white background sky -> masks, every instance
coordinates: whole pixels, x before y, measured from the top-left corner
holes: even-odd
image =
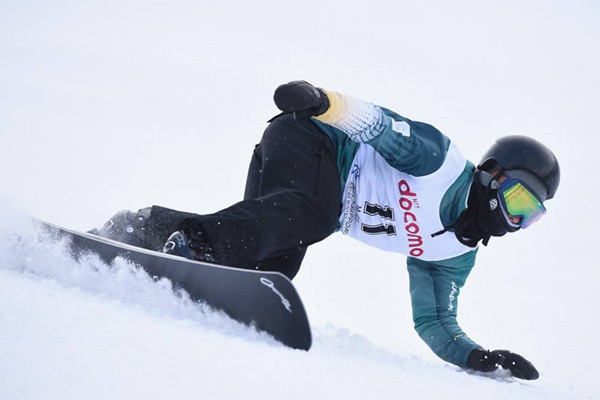
[[[156,204],[197,213],[213,212],[241,199],[250,154],[269,118],[277,112],[271,98],[276,85],[299,78],[385,106],[411,119],[432,123],[454,141],[475,164],[495,138],[508,134],[528,134],[551,146],[562,164],[562,182],[556,198],[548,203],[548,215],[531,229],[500,240],[492,239],[490,248],[480,251],[478,264],[461,296],[460,321],[469,335],[486,347],[510,347],[535,359],[548,374],[545,385],[570,383],[592,388],[591,360],[579,371],[580,358],[597,359],[599,257],[596,253],[599,143],[597,123],[600,104],[600,2],[594,1],[488,1],[448,2],[307,0],[300,3],[262,0],[252,1],[30,1],[2,0],[0,6],[0,199],[27,213],[75,229],[89,229],[119,210]],[[337,235],[314,247],[295,283],[306,302],[313,325],[335,323],[394,351],[411,350],[427,359],[436,360],[413,331],[403,256],[383,254]]]

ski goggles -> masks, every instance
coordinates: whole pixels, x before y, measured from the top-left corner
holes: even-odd
[[[518,179],[510,177],[502,182],[498,191],[498,196],[504,210],[509,216],[505,215],[510,225],[523,227],[523,229],[527,228],[542,217],[546,213],[546,209],[538,198],[523,182]],[[521,218],[518,224],[513,223],[508,216]]]

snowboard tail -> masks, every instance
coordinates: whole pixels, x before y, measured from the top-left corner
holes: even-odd
[[[46,222],[38,221],[41,226],[50,231],[58,238],[68,238],[70,245],[70,249],[74,257],[90,252],[99,256],[103,261],[110,263],[117,257],[123,257],[146,271],[150,276],[169,279],[176,286],[185,290],[194,301],[200,301],[214,308],[222,311],[237,321],[254,326],[258,329],[266,332],[285,345],[297,349],[308,350],[312,342],[310,326],[302,301],[290,280],[283,274],[271,271],[261,271],[241,269],[200,262],[136,247],[87,233],[82,233],[57,226]]]

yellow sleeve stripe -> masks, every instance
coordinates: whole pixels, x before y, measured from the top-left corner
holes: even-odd
[[[315,118],[322,122],[329,124],[334,124],[344,119],[347,109],[348,104],[347,103],[346,96],[338,93],[324,90],[328,98],[330,103],[330,107],[325,113],[320,115]]]

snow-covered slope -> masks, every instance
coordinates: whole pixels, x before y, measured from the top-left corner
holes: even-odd
[[[62,245],[57,245],[23,223],[20,228],[3,230],[0,269],[0,338],[0,399],[58,399],[205,398],[297,399],[316,398],[396,398],[407,394],[412,398],[436,398],[445,392],[465,399],[496,398],[554,399],[585,398],[584,392],[573,388],[515,381],[499,371],[493,379],[469,374],[440,362],[425,360],[409,349],[398,352],[375,345],[365,337],[333,324],[314,325],[315,344],[309,352],[288,349],[264,334],[239,324],[220,314],[193,303],[182,293],[175,293],[167,280],[155,282],[142,272],[122,260],[109,267],[93,257],[77,263],[66,254]]]
[[[596,370],[599,351],[597,219],[597,150],[600,146],[596,117],[600,99],[600,7],[594,2],[449,2],[309,0],[294,5],[274,0],[238,1],[91,1],[0,1],[0,399],[161,398],[373,398],[600,399]],[[309,353],[288,350],[262,335],[172,293],[168,282],[154,282],[125,263],[107,267],[92,258],[78,265],[58,247],[39,241],[20,215],[30,215],[83,231],[101,223],[118,210],[155,204],[207,214],[241,199],[249,156],[269,118],[277,112],[270,97],[277,84],[299,78],[378,103],[412,119],[427,121],[449,136],[474,163],[496,137],[513,133],[530,134],[551,146],[561,162],[563,180],[556,198],[548,203],[548,215],[530,229],[492,242],[478,254],[478,262],[460,296],[459,321],[469,336],[487,348],[507,348],[530,358],[542,375],[535,383],[470,375],[438,360],[413,331],[404,257],[379,252],[337,235],[311,248],[295,281],[314,329],[315,344]],[[14,242],[14,233],[31,240]]]

